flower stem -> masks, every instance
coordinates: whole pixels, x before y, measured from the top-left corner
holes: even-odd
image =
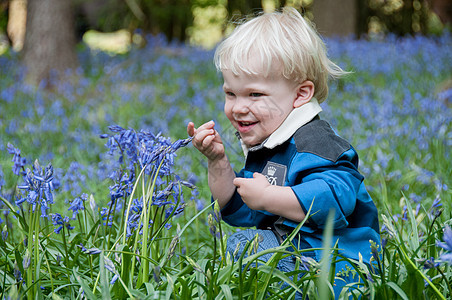
[[[70,272],[68,252],[67,246],[66,239],[65,227],[63,223],[63,226],[62,231],[63,229],[62,237],[64,246],[65,254],[65,261],[67,273],[68,279],[70,279]]]
[[[449,290],[449,295],[452,295],[452,290],[451,283],[447,278],[443,271],[438,267],[437,268],[438,272],[439,271],[443,278],[446,283]]]
[[[34,245],[34,258],[33,269],[35,273],[35,281],[36,281],[38,281],[39,277],[38,262],[39,264],[39,244],[40,224],[40,218],[38,214],[40,210],[40,204],[38,204],[35,211],[35,217],[34,215],[35,220],[34,229],[34,237],[33,241]],[[34,288],[37,292],[37,282],[36,283]]]
[[[32,252],[33,242],[33,227],[35,214],[32,212],[32,208],[30,204],[29,209],[29,230],[27,239],[28,255],[30,255],[34,252]],[[33,283],[33,271],[29,269],[31,267],[29,266],[28,265],[27,272],[27,287],[31,287]],[[28,293],[28,297],[29,299],[33,299],[34,291],[35,287],[31,288],[29,288]],[[31,261],[31,257],[27,258],[27,262],[30,258]]]

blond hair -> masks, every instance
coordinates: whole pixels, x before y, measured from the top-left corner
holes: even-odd
[[[320,102],[324,101],[328,94],[328,77],[339,78],[347,73],[327,57],[325,44],[310,22],[302,17],[295,8],[286,7],[280,12],[264,13],[238,26],[229,37],[219,44],[215,52],[214,61],[218,71],[230,70],[237,76],[241,71],[251,75],[261,75],[268,76],[280,71],[285,78],[300,83],[306,80],[311,80],[315,86],[314,96]],[[260,66],[250,62],[257,54],[260,59]]]

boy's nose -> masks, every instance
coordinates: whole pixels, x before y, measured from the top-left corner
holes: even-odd
[[[232,111],[233,109],[233,113],[241,113],[241,114],[249,112],[249,101],[248,101],[245,99],[238,97],[235,102]]]

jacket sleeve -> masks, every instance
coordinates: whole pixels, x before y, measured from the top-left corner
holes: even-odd
[[[356,159],[356,152],[351,148],[345,152],[334,162],[309,153],[300,153],[294,157],[294,160],[309,161],[309,167],[302,170],[296,168],[297,161],[293,161],[291,175],[293,181],[290,185],[305,213],[311,208],[309,219],[306,225],[314,229],[318,228],[322,229],[325,226],[330,209],[334,211],[334,216],[333,225],[335,229],[340,229],[348,226],[347,217],[351,215],[355,208],[358,194],[364,178],[358,171],[354,163]]]

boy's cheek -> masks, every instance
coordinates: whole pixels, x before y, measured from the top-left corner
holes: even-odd
[[[227,114],[226,115],[232,126],[236,129],[237,129],[237,122],[235,120],[231,115]]]

